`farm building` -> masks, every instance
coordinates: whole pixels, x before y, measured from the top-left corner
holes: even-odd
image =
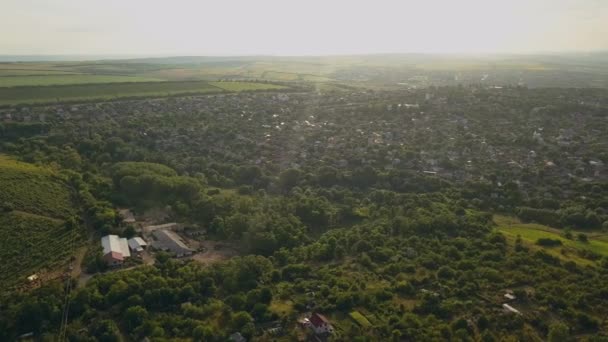
[[[121,238],[116,235],[107,235],[101,238],[101,242],[103,249],[103,256],[107,263],[111,266],[116,266],[122,264],[126,258],[130,257],[130,253],[127,240],[126,238]]]
[[[147,243],[140,237],[135,237],[128,240],[128,244],[130,248],[133,252],[140,253],[147,248]]]
[[[309,319],[313,330],[316,334],[320,334],[331,333],[333,332],[333,328],[330,322],[326,317],[322,315],[317,313],[313,313]]]
[[[136,221],[136,220],[133,213],[128,209],[121,209],[120,211],[119,209],[119,214],[122,219],[123,222],[126,223],[135,223]]]
[[[153,233],[154,237],[158,240],[153,243],[154,247],[162,250],[169,251],[173,253],[178,257],[190,255],[193,253],[193,250],[188,247],[175,232],[167,229],[163,229],[161,230],[155,230]]]

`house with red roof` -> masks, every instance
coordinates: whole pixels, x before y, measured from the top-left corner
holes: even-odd
[[[109,266],[117,266],[122,265],[125,259],[131,256],[130,253],[127,240],[126,238],[121,238],[116,235],[107,235],[101,238],[101,242],[103,249],[103,258]]]
[[[321,314],[315,313],[313,313],[309,319],[313,330],[316,334],[318,334],[333,333],[334,329],[330,322],[326,317]]]

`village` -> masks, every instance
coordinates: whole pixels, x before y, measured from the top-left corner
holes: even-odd
[[[128,112],[130,120],[139,122],[138,136],[112,138],[120,145],[121,141],[132,140],[154,147],[180,171],[191,172],[198,165],[186,165],[169,157],[177,152],[201,155],[203,162],[219,164],[237,162],[256,166],[269,175],[286,168],[296,168],[304,172],[321,167],[345,168],[372,167],[379,171],[393,173],[408,171],[453,182],[491,182],[495,189],[490,195],[499,199],[505,196],[503,187],[514,182],[521,192],[530,196],[538,181],[533,175],[540,174],[556,186],[553,192],[571,181],[590,182],[607,180],[608,174],[602,151],[587,148],[601,143],[600,137],[602,121],[598,116],[574,112],[554,112],[561,105],[583,105],[592,113],[600,109],[600,103],[592,97],[573,96],[568,98],[561,94],[549,101],[555,105],[546,105],[541,89],[529,95],[538,105],[512,102],[506,107],[506,101],[517,101],[518,88],[462,87],[456,103],[453,94],[436,88],[378,92],[366,90],[357,92],[214,95],[169,99],[159,99],[7,109],[0,109],[0,120],[9,123],[37,121],[51,125],[63,122],[73,122],[84,128],[80,133],[84,137],[102,134],[105,122],[120,123]],[[210,182],[222,185],[229,185],[217,169],[204,172]],[[156,126],[159,119],[168,115],[179,125],[172,129]],[[227,125],[237,122],[240,128],[229,135],[224,134]],[[487,98],[491,98],[492,110],[479,106]],[[500,114],[506,111],[518,119],[506,119]],[[550,196],[568,197],[568,190]],[[560,115],[561,121],[552,120],[551,115]]]

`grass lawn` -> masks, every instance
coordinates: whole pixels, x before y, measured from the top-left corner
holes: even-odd
[[[269,306],[269,310],[282,316],[286,316],[292,313],[293,311],[293,302],[289,300],[273,300]]]

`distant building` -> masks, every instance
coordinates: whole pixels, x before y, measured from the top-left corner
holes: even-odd
[[[147,248],[147,243],[140,237],[135,237],[128,240],[128,244],[130,248],[133,252],[140,253]]]
[[[333,333],[333,327],[330,322],[326,317],[322,315],[317,313],[313,313],[310,318],[311,328],[312,326],[313,331],[317,334]]]
[[[229,336],[229,340],[233,342],[246,342],[246,339],[242,336],[240,332],[235,332]]]
[[[176,233],[170,230],[166,229],[161,230],[155,230],[153,233],[154,237],[158,240],[153,243],[154,247],[162,250],[169,251],[173,253],[178,257],[190,255],[195,251],[189,248],[181,239]]]
[[[124,220],[121,220],[125,223],[135,223],[136,221],[136,220],[133,213],[128,209],[121,209],[123,210],[119,210],[119,214],[122,219]]]
[[[103,249],[103,257],[106,262],[111,266],[117,266],[122,264],[126,258],[131,257],[130,253],[127,240],[126,238],[121,238],[116,235],[107,235],[101,238],[101,242]]]

